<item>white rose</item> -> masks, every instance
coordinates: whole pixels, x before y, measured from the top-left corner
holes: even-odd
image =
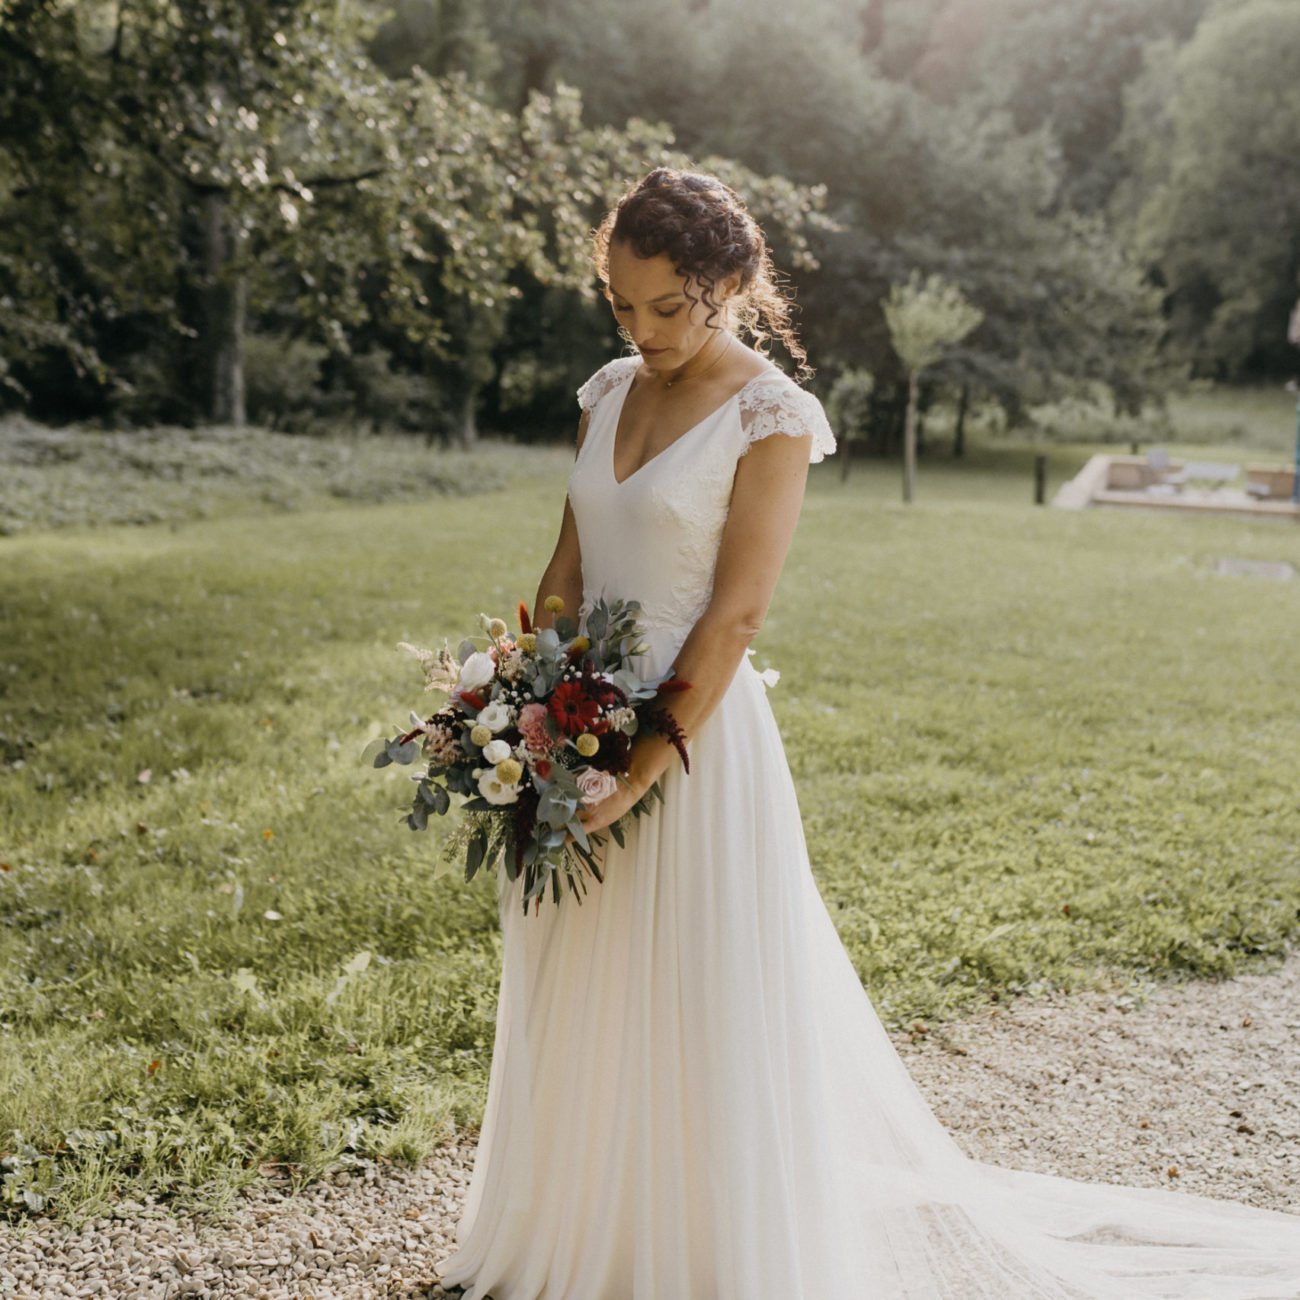
[[[495,769],[488,769],[483,772],[478,780],[478,788],[481,796],[492,805],[508,805],[518,800],[519,784],[505,785],[497,778]]]
[[[583,797],[584,805],[590,806],[615,793],[619,787],[619,782],[613,774],[588,767],[575,774],[576,782]]]
[[[483,756],[486,761],[494,766],[512,756],[512,750],[507,741],[496,739],[489,742],[483,749]]]
[[[502,731],[511,724],[510,708],[501,701],[494,701],[478,713],[476,720],[478,724],[486,726],[494,733]]]
[[[489,654],[482,652],[474,652],[461,667],[457,687],[463,691],[476,692],[489,683],[494,678],[496,666]]]

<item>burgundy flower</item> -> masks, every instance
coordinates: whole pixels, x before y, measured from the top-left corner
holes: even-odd
[[[599,716],[600,707],[597,702],[589,698],[580,683],[567,682],[557,685],[549,703],[549,713],[561,732],[570,736],[576,736],[590,729]]]

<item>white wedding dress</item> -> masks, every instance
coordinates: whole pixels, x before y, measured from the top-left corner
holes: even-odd
[[[630,828],[625,850],[609,845],[603,886],[524,916],[516,887],[502,889],[504,961],[489,1095],[473,1178],[446,1278],[473,1300],[1037,1300],[1066,1297],[1114,1300],[1296,1300],[1300,1295],[1300,1217],[1182,1194],[1090,1184],[980,1164],[965,1157],[925,1104],[890,1043],[843,949],[811,875],[791,777],[759,674],[745,661],[715,712],[692,740],[690,775],[674,765],[663,782],[665,803]],[[773,366],[621,484],[614,479],[613,447],[620,411],[638,359],[625,357],[606,366],[579,393],[590,427],[568,483],[580,539],[586,596],[641,600],[651,671],[666,668],[707,603],[736,463],[755,438],[812,433],[814,461],[835,446],[818,402]]]

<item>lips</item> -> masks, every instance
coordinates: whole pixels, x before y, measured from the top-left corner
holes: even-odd
[[[656,349],[652,349],[642,347],[638,349],[643,357],[651,357],[664,354],[668,349],[664,348]]]

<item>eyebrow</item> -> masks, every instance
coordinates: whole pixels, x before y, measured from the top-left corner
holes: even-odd
[[[678,291],[674,292],[669,292],[649,300],[651,304],[685,296],[684,291]],[[622,294],[611,284],[608,289],[612,295],[622,298],[626,301],[630,301],[627,296]]]

